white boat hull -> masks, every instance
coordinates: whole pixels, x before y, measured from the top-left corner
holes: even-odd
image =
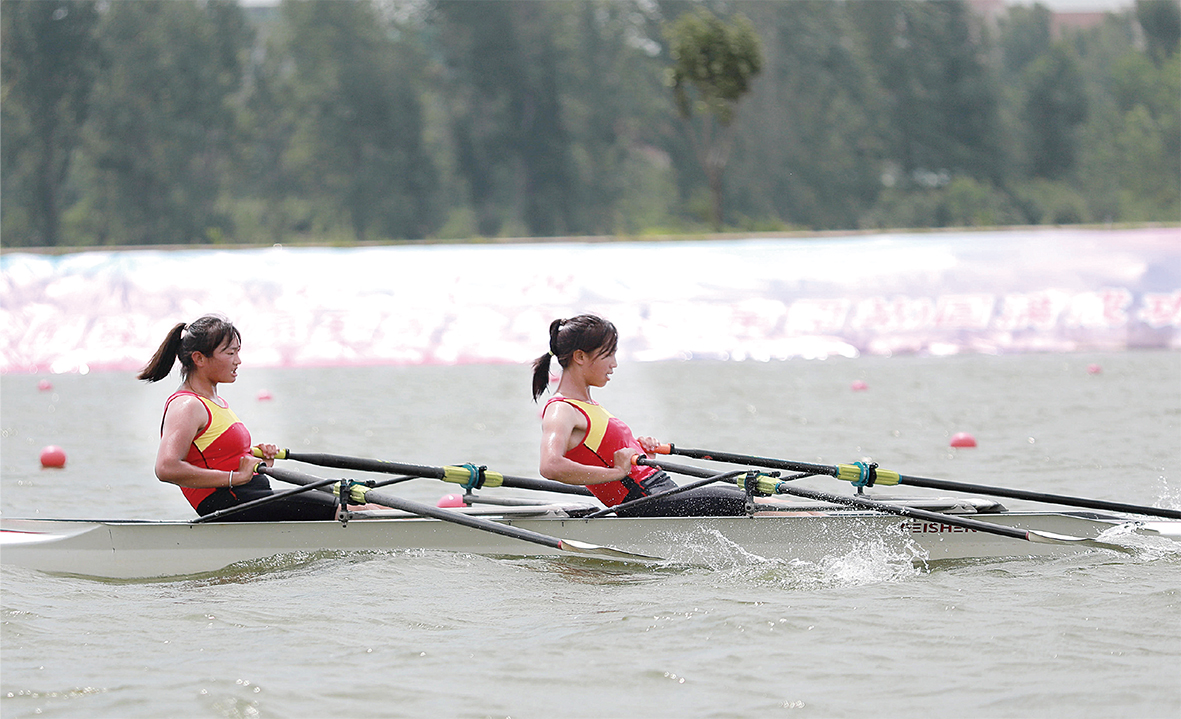
[[[232,565],[290,553],[383,551],[415,549],[516,556],[558,554],[558,550],[439,520],[408,517],[353,520],[344,525],[338,522],[213,523],[197,524],[180,521],[117,521],[0,519],[0,562],[47,572],[117,579],[135,579],[184,576],[218,571]],[[735,551],[770,559],[814,561],[853,552],[877,542],[920,561],[1043,555],[1080,551],[1077,544],[1031,542],[942,524],[858,511],[763,512],[754,517],[577,519],[551,517],[501,518],[497,521],[559,538],[619,548],[676,562],[697,563],[718,552]],[[1116,518],[1094,518],[1083,514],[1006,512],[973,516],[991,523],[1091,539],[1130,522]],[[1136,532],[1181,539],[1181,521],[1134,522]]]

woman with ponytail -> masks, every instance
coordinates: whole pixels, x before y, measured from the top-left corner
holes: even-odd
[[[556,358],[562,371],[556,392],[543,408],[540,472],[546,478],[570,484],[584,485],[608,507],[673,489],[677,486],[665,472],[652,467],[632,464],[634,456],[653,452],[659,443],[650,437],[635,438],[627,425],[591,399],[590,388],[605,386],[615,368],[618,333],[611,321],[586,314],[552,321],[549,330],[549,350],[533,362],[533,397],[535,402],[547,389],[552,358]],[[703,487],[637,506],[634,510],[621,510],[620,516],[728,516],[745,514],[745,496],[735,488]]]
[[[180,364],[181,384],[165,403],[155,474],[161,481],[177,484],[199,515],[203,515],[273,494],[266,476],[253,473],[259,460],[252,454],[250,433],[218,393],[218,384],[236,381],[241,341],[240,332],[224,317],[206,315],[189,324],[180,323],[173,327],[152,358],[137,377],[150,383],[167,378],[178,360]],[[332,519],[336,514],[336,501],[323,493],[309,492],[268,503],[225,517],[230,521],[270,521]],[[269,466],[279,449],[271,444],[256,444]]]

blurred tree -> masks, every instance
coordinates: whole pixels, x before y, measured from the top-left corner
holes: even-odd
[[[1011,75],[1018,74],[1041,54],[1048,50],[1051,44],[1051,33],[1050,28],[1051,12],[1046,6],[1036,3],[1031,6],[1014,5],[1009,7],[1001,22],[998,40],[1003,56],[1003,68]]]
[[[84,153],[95,172],[85,200],[88,209],[84,231],[97,243],[141,244],[221,241],[232,227],[217,205],[236,143],[234,99],[241,86],[243,58],[253,35],[237,3],[213,0],[202,4],[164,0],[145,0],[141,2],[109,4],[101,28],[102,43],[110,64],[97,83]]]
[[[1033,176],[1050,179],[1062,179],[1074,168],[1078,139],[1078,128],[1087,117],[1087,100],[1077,59],[1065,43],[1055,43],[1050,49],[1027,67],[1024,74],[1026,87],[1025,108],[1028,137],[1027,153],[1030,164],[1030,171]]]
[[[1,237],[6,246],[55,246],[61,242],[61,220],[67,176],[90,106],[91,91],[102,62],[96,31],[98,16],[94,1],[69,1],[9,0],[0,12],[2,73],[2,119],[0,185],[4,210]]]
[[[861,7],[821,1],[747,4],[744,8],[760,34],[765,64],[737,122],[735,153],[729,166],[726,203],[730,215],[748,218],[740,226],[766,226],[775,222],[817,228],[858,227],[860,216],[876,201],[884,171],[881,117],[885,111],[872,73],[873,51],[856,41],[848,13]]]
[[[749,20],[744,15],[736,15],[729,24],[704,8],[681,16],[669,25],[667,35],[673,63],[668,73],[668,83],[672,89],[679,115],[687,124],[692,145],[706,174],[712,199],[712,224],[715,230],[721,230],[723,222],[723,176],[733,143],[733,126],[738,102],[749,91],[752,80],[761,70],[763,62],[759,38]]]
[[[452,0],[439,0],[436,4],[440,49],[444,57],[458,170],[476,214],[477,230],[484,237],[523,231],[533,235],[551,235],[579,230],[573,223],[574,192],[568,134],[559,93],[559,59],[555,41],[555,21],[561,19],[553,4],[516,1],[477,3]]]
[[[857,3],[849,7],[864,43],[873,48],[878,85],[884,93],[887,153],[899,166],[898,180],[924,188],[946,185],[955,174],[995,183],[1003,172],[1004,156],[998,130],[998,88],[982,62],[983,48],[972,28],[967,4],[958,0],[915,2],[911,0],[883,0]]]
[[[1181,4],[1175,0],[1137,0],[1135,7],[1136,18],[1144,32],[1150,54],[1158,64],[1178,51],[1181,40]]]
[[[437,187],[437,173],[423,146],[422,109],[419,98],[422,62],[406,44],[393,41],[396,32],[369,2],[285,1],[282,10],[288,34],[283,56],[292,61],[283,94],[290,102],[291,138],[282,155],[283,170],[295,179],[287,187],[328,207],[341,207],[356,239],[427,237],[438,221],[434,197]]]

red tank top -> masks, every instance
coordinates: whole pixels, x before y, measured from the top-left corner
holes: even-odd
[[[185,461],[196,466],[226,471],[234,471],[238,469],[241,457],[249,453],[251,448],[251,435],[227,404],[223,407],[211,400],[189,391],[182,390],[171,395],[166,402],[164,414],[173,400],[182,395],[197,397],[205,407],[208,415],[205,426],[193,440]],[[182,487],[181,490],[195,510],[204,499],[214,492],[216,488]]]
[[[632,447],[642,454],[643,450],[627,425],[596,403],[555,396],[547,402],[546,407],[555,402],[565,402],[581,412],[587,420],[587,432],[582,442],[567,452],[564,457],[580,464],[591,466],[614,467],[614,452],[625,447]],[[626,479],[586,486],[605,506],[612,507],[623,502],[635,490],[637,485],[658,471],[653,467],[637,465],[632,467]]]

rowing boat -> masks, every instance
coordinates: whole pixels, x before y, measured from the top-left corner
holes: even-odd
[[[947,523],[834,507],[830,504],[774,500],[761,504],[752,517],[578,517],[592,507],[578,504],[544,504],[524,506],[476,506],[450,511],[483,518],[501,525],[589,544],[624,546],[631,551],[668,562],[689,564],[715,561],[719,553],[771,560],[811,562],[880,547],[922,562],[962,559],[1038,556],[1080,551],[1107,551],[1136,546],[1134,537],[1164,537],[1181,542],[1181,521],[1147,521],[1091,512],[1045,512],[1005,511],[993,501],[970,499],[891,500],[896,504],[950,512],[949,517],[977,516],[992,524],[1090,541],[1078,542],[1024,542]],[[196,575],[287,554],[428,550],[502,556],[554,555],[561,551],[442,520],[394,510],[356,513],[350,521],[192,523],[185,521],[52,519],[0,519],[0,556],[4,564],[54,573],[116,579],[142,579]]]
[[[296,454],[282,449],[277,457],[333,468],[400,476],[385,480],[326,479],[262,463],[255,470],[296,488],[189,521],[53,519],[0,519],[0,561],[45,572],[118,579],[142,579],[196,575],[282,555],[416,550],[516,556],[565,554],[628,562],[713,563],[720,554],[775,561],[820,561],[827,557],[884,549],[919,562],[1046,555],[1083,550],[1129,551],[1142,541],[1163,541],[1181,548],[1181,511],[915,477],[863,464],[829,466],[666,446],[660,452],[748,466],[725,472],[638,457],[635,461],[699,479],[663,494],[670,495],[715,482],[735,484],[746,496],[744,517],[642,517],[629,515],[629,506],[657,501],[661,495],[631,501],[608,510],[586,503],[588,490],[546,480],[508,476],[473,465],[436,467],[330,454]],[[344,512],[339,521],[245,522],[222,521],[251,505],[306,491],[330,491],[367,511]],[[1088,509],[1084,511],[1010,511],[992,498],[893,497],[865,492],[879,481],[884,485],[907,484],[1020,498]],[[419,503],[378,488],[415,478],[431,478],[464,485],[463,506],[447,509]],[[858,488],[852,497],[795,487],[794,479],[826,475],[853,482]],[[563,503],[488,495],[484,492],[496,486],[581,496]],[[781,478],[779,468],[801,473]]]

